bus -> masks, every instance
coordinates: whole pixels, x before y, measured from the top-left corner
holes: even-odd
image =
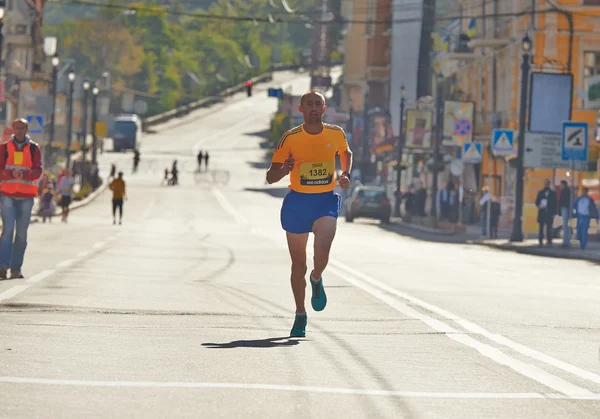
[[[141,145],[142,129],[142,122],[140,117],[134,114],[128,115],[123,114],[115,117],[112,128],[113,147],[113,151],[116,152],[139,149]]]

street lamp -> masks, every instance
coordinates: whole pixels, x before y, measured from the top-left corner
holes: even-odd
[[[68,125],[67,140],[67,144],[65,152],[66,158],[66,168],[68,169],[70,166],[70,150],[72,139],[72,130],[73,108],[74,83],[76,76],[74,70],[70,67],[68,74],[69,87],[68,92],[68,119],[67,123]]]
[[[1,74],[2,66],[2,50],[4,37],[3,32],[5,9],[4,7],[0,7],[0,72]]]
[[[52,66],[52,107],[50,124],[49,143],[47,149],[47,164],[49,164],[49,159],[51,156],[51,149],[55,136],[55,124],[56,102],[57,89],[58,67],[60,63],[59,55],[55,53],[51,60]]]
[[[523,162],[525,150],[525,134],[526,126],[527,98],[530,68],[531,41],[527,33],[522,41],[522,63],[520,106],[519,120],[518,147],[516,182],[515,212],[513,222],[513,228],[510,240],[512,242],[522,242],[524,237],[522,230],[524,182],[525,171]]]
[[[97,116],[97,98],[99,93],[99,89],[95,86],[92,91],[93,96],[92,99],[92,122],[91,126],[92,130],[92,136],[93,140],[92,145],[92,163],[95,165],[97,162],[97,136],[96,132]]]
[[[364,89],[363,108],[363,123],[362,142],[363,146],[362,161],[362,170],[361,177],[362,182],[366,184],[367,174],[367,170],[369,163],[369,149],[368,126],[369,128],[368,119],[368,110],[369,88],[367,84]]]
[[[86,155],[87,137],[88,131],[87,127],[88,123],[87,119],[88,115],[88,96],[89,90],[91,86],[89,80],[86,79],[83,83],[83,104],[82,133],[81,148],[82,152],[81,179],[81,186],[84,187],[85,173],[86,159]]]
[[[403,84],[400,89],[401,98],[400,101],[400,109],[398,143],[397,168],[396,190],[395,207],[395,215],[400,218],[401,187],[401,163],[403,151],[404,142],[403,127],[403,120],[405,104],[405,98],[406,90]]]
[[[444,76],[440,73],[437,78],[436,89],[436,131],[435,140],[433,144],[433,171],[431,202],[431,211],[430,213],[432,217],[437,217],[437,205],[438,183],[438,177],[440,161],[440,146],[443,139],[444,106],[443,89]]]

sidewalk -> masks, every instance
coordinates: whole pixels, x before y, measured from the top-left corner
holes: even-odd
[[[600,262],[600,241],[589,241],[586,250],[580,250],[578,240],[571,240],[571,246],[567,248],[562,248],[562,238],[554,239],[552,248],[546,245],[539,247],[537,239],[529,239],[522,242],[510,242],[509,239],[511,231],[504,229],[498,231],[499,239],[489,239],[482,236],[479,225],[467,225],[464,232],[456,232],[429,227],[422,225],[405,223],[400,219],[392,218],[390,225],[382,227],[387,230],[420,240],[444,243],[469,244],[482,246],[524,254],[548,257]]]

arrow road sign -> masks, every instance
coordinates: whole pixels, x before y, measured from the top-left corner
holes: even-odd
[[[565,121],[563,123],[561,152],[563,161],[571,160],[578,161],[588,161],[588,124],[584,122],[579,122]]]
[[[514,148],[514,139],[515,133],[513,130],[501,129],[495,129],[492,133],[492,150],[494,155],[499,156],[512,155]]]
[[[561,134],[554,134],[532,133],[529,132],[525,134],[524,167],[529,168],[534,168],[557,169],[561,168],[568,169],[573,169],[572,164],[574,163],[574,170],[587,170],[587,161],[577,161],[573,162],[569,161],[562,160],[561,145]]]

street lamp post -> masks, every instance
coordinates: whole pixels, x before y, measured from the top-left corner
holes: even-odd
[[[431,197],[431,217],[437,217],[437,205],[438,183],[438,178],[440,159],[440,146],[443,139],[444,104],[443,93],[443,76],[440,74],[437,79],[436,100],[436,131],[435,140],[433,144],[433,155],[434,161],[432,185]]]
[[[365,87],[363,102],[363,123],[362,142],[363,146],[362,161],[362,170],[361,177],[363,183],[366,183],[367,175],[367,170],[369,163],[369,144],[368,131],[369,127],[368,120],[368,98],[369,92],[368,87]]]
[[[517,162],[516,185],[515,210],[514,216],[512,233],[510,239],[511,242],[519,242],[523,241],[522,223],[524,183],[524,164],[526,120],[528,87],[530,71],[530,59],[531,41],[527,33],[522,41],[522,47],[523,51],[522,58],[522,64],[520,105],[518,143],[518,155]]]
[[[403,127],[403,119],[405,104],[405,95],[406,91],[404,85],[402,85],[400,91],[401,95],[400,104],[400,115],[398,141],[397,169],[396,189],[395,208],[395,213],[397,217],[400,217],[401,189],[401,163],[403,151],[404,142]]]
[[[52,61],[52,107],[50,125],[49,142],[46,155],[47,157],[47,164],[49,164],[52,155],[51,151],[55,135],[56,102],[57,88],[58,68],[60,61],[58,54],[55,54],[52,58],[51,63]]]
[[[90,87],[90,82],[86,79],[83,83],[83,106],[82,131],[81,149],[82,153],[81,176],[81,186],[83,187],[85,179],[86,153],[87,149],[88,119],[88,95]]]
[[[97,116],[97,99],[99,91],[98,87],[94,87],[92,91],[93,96],[92,99],[92,123],[91,125],[93,142],[92,143],[92,163],[95,164],[97,163],[97,136],[96,132]]]
[[[0,7],[0,74],[2,70],[2,64],[3,64],[1,60],[2,57],[4,36],[3,31],[4,21],[5,9],[4,7]]]
[[[66,159],[66,168],[68,169],[70,166],[70,160],[71,158],[70,151],[72,139],[72,130],[73,108],[74,82],[76,77],[74,70],[72,68],[69,70],[68,77],[69,84],[68,93],[68,119],[67,123],[68,127],[67,134],[67,141],[65,153]]]

